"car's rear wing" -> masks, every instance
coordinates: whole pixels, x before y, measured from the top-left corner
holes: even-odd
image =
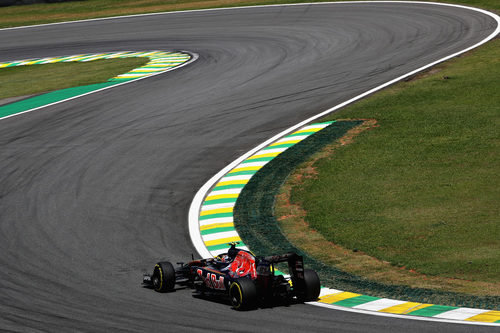
[[[284,254],[280,255],[268,256],[263,258],[264,260],[269,262],[270,263],[275,263],[288,262],[292,261],[294,262],[297,260],[302,260],[302,257],[293,252],[291,252]]]
[[[293,284],[299,284],[303,283],[304,277],[304,270],[303,257],[293,252],[291,252],[284,254],[265,257],[264,256],[263,260],[270,263],[272,267],[272,272],[274,272],[274,264],[278,263],[287,262],[289,269],[289,273]]]

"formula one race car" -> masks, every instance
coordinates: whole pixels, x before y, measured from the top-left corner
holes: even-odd
[[[229,251],[214,258],[194,260],[186,264],[178,263],[179,267],[175,269],[171,263],[166,261],[157,263],[151,275],[145,274],[143,280],[143,285],[153,289],[158,292],[164,292],[173,291],[176,284],[190,287],[202,294],[228,295],[233,307],[238,310],[251,309],[264,302],[281,300],[288,302],[294,300],[301,302],[317,300],[320,292],[320,280],[315,270],[303,269],[303,258],[295,253],[256,258],[250,251],[235,248],[237,243],[231,243]],[[290,276],[286,277],[281,274],[275,274],[275,264],[287,262]]]

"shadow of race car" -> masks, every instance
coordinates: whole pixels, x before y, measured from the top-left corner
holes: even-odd
[[[301,302],[314,301],[318,298],[320,291],[320,279],[314,270],[304,269],[302,257],[292,252],[284,254],[265,257],[256,257],[250,252],[236,247],[237,243],[231,243],[228,252],[213,258],[194,260],[188,263],[178,263],[177,269],[168,261],[158,262],[155,266],[152,274],[145,274],[143,278],[143,286],[151,288],[158,292],[166,292],[173,291],[176,285],[183,285],[191,288],[202,294],[227,296],[235,310],[246,310],[255,308],[260,304],[279,301],[289,302],[296,301]],[[277,272],[274,265],[287,262],[290,275],[284,275]]]

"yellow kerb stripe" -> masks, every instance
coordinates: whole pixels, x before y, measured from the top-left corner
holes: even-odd
[[[422,304],[420,305],[419,305],[415,307],[408,310],[407,310],[406,314],[411,314],[411,312],[426,308],[435,305],[433,304]]]
[[[235,194],[224,194],[214,195],[210,195],[206,197],[205,201],[221,199],[232,198],[236,198],[240,195],[237,193],[233,193]]]
[[[152,69],[136,68],[138,69],[131,70],[130,73],[148,73],[157,72],[163,70],[160,68],[161,69],[155,68],[157,69]]]
[[[152,63],[148,63],[144,66],[147,67],[161,68],[165,67],[164,65],[160,65]]]
[[[320,298],[319,302],[330,304],[347,299],[359,296],[361,295],[359,294],[348,292],[342,292],[335,294],[331,295],[327,295],[323,297]]]
[[[83,56],[81,57],[75,58],[71,58],[63,61],[67,62],[74,61],[79,61],[79,60],[87,58],[89,56]]]
[[[244,179],[242,180],[238,180],[226,181],[218,182],[216,186],[232,185],[237,184],[246,184],[250,181],[248,179]]]
[[[423,303],[407,302],[405,303],[380,310],[380,312],[390,313],[399,314],[404,314],[415,309],[420,305]]]
[[[31,65],[37,62],[38,61],[40,60],[32,60],[34,61],[29,61],[24,63],[23,65]]]
[[[275,143],[269,146],[274,146],[286,144],[294,144],[299,142],[303,140],[301,139],[299,140],[289,140]]]
[[[465,320],[469,321],[488,322],[492,323],[500,320],[500,311],[490,311],[472,317]]]
[[[91,59],[92,60],[99,60],[104,59],[105,54],[96,54],[92,55],[93,54],[86,56],[87,60]]]
[[[228,207],[230,208],[222,208],[210,210],[208,210],[200,212],[200,216],[210,215],[214,214],[225,213],[229,213],[233,212],[233,207]]]
[[[243,167],[231,170],[232,171],[228,174],[241,171],[254,171],[259,170],[263,167],[261,166],[252,166],[250,167]]]
[[[317,127],[313,128],[309,128],[297,131],[292,133],[293,134],[297,134],[311,132],[316,132],[321,130],[325,127]]]
[[[216,228],[233,227],[234,227],[234,223],[230,222],[231,223],[217,223],[201,226],[200,225],[200,230],[208,230]]]
[[[147,75],[144,73],[139,73],[137,74],[122,74],[115,77],[116,78],[137,78],[142,77]]]
[[[237,241],[241,241],[241,238],[238,236],[233,236],[235,237],[231,237],[209,241],[204,242],[206,246],[210,246],[223,244]]]
[[[252,156],[246,160],[250,160],[258,158],[267,157],[274,157],[280,154],[282,152],[276,152],[272,153],[268,153],[256,155]]]

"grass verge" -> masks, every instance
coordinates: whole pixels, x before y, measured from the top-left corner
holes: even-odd
[[[317,171],[314,165],[320,159],[330,157],[335,151],[352,142],[363,131],[378,128],[377,122],[371,119],[349,131],[339,140],[324,147],[310,159],[294,170],[280,190],[280,194],[276,197],[275,210],[275,215],[284,234],[294,244],[300,244],[300,248],[322,262],[337,267],[341,270],[375,281],[387,284],[403,284],[415,288],[422,288],[478,295],[491,295],[500,296],[500,284],[424,275],[413,270],[395,266],[387,262],[370,256],[357,249],[348,249],[327,240],[322,234],[311,228],[306,219],[306,211],[298,204],[291,202],[290,198],[293,188],[301,186],[306,179],[318,177]]]
[[[302,141],[279,155],[257,172],[243,189],[236,203],[234,210],[234,221],[239,234],[246,244],[255,251],[257,255],[268,255],[293,251],[303,256],[306,267],[316,270],[321,278],[322,285],[371,296],[405,300],[423,303],[445,304],[451,306],[469,307],[496,310],[500,310],[500,296],[480,296],[448,291],[406,286],[401,284],[389,284],[368,279],[340,269],[335,266],[326,264],[311,255],[303,249],[303,244],[295,247],[285,236],[279,227],[275,214],[274,199],[278,193],[280,187],[294,169],[323,147],[341,137],[349,130],[360,123],[356,121],[339,121]]]
[[[105,17],[160,12],[199,9],[242,6],[293,3],[299,3],[305,1],[283,0],[175,0],[160,1],[159,0],[85,0],[59,3],[26,5],[20,6],[0,7],[0,16],[2,19],[0,22],[0,28],[39,24]],[[493,10],[500,10],[500,3],[490,0],[455,0],[454,3]],[[435,2],[442,2],[446,3],[447,1],[438,0]],[[311,2],[325,2],[312,0]]]
[[[499,40],[495,40],[478,50],[433,69],[434,74],[423,74],[419,80],[400,83],[325,119],[330,120],[348,117],[376,119],[380,127],[361,133],[350,145],[338,147],[333,155],[319,159],[310,166],[317,174],[292,187],[289,197],[291,204],[298,206],[305,211],[305,221],[327,241],[349,252],[355,250],[388,264],[372,278],[378,281],[411,285],[405,278],[409,272],[418,277],[425,276],[437,283],[436,288],[482,294],[498,295],[500,288],[500,179],[497,174],[500,167],[500,138],[498,128],[500,121],[500,60],[498,56]],[[360,256],[351,256],[351,263],[345,263],[344,269],[364,276],[363,269],[350,268]],[[403,274],[395,274],[388,279],[397,266]],[[488,286],[487,292],[473,286]],[[450,279],[459,279],[458,283],[449,285]]]
[[[27,66],[9,67],[0,69],[0,100],[11,97],[31,95],[72,87],[87,85],[104,82],[109,79],[117,75],[122,74],[147,63],[150,60],[146,58],[128,58],[122,59],[99,60],[87,62],[74,62]]]

